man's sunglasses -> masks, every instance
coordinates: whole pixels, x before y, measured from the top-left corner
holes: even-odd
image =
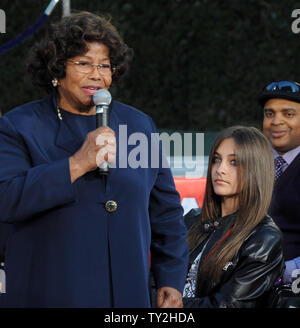
[[[276,81],[278,82],[273,82],[267,85],[264,89],[264,91],[275,92],[273,91],[291,92],[293,93],[300,92],[300,84],[296,82],[286,81]]]

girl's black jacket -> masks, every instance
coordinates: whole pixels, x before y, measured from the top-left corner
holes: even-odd
[[[229,263],[225,265],[220,281],[216,283],[210,280],[198,279],[196,285],[195,298],[183,298],[184,307],[209,308],[246,308],[267,307],[267,299],[270,291],[274,285],[283,274],[285,265],[283,256],[282,243],[282,233],[272,219],[267,215],[251,232],[245,240],[239,250]],[[208,234],[209,239],[203,240],[190,253],[189,268],[207,240],[209,240],[203,252],[198,269],[198,278],[203,260],[209,252],[229,229],[234,225],[236,214],[232,214],[219,220],[219,226]],[[192,210],[184,217],[186,225],[188,229],[200,218],[200,209]]]

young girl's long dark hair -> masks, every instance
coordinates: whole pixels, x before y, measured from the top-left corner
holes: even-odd
[[[217,282],[220,280],[221,274],[224,267],[233,257],[237,252],[245,239],[251,231],[264,217],[267,213],[271,200],[274,181],[274,165],[271,145],[265,136],[257,129],[253,127],[233,126],[222,131],[215,140],[210,151],[207,175],[207,183],[201,215],[201,221],[197,222],[190,230],[187,239],[190,249],[193,249],[204,233],[199,233],[201,224],[206,221],[221,216],[221,198],[214,193],[211,174],[213,157],[217,149],[223,140],[231,137],[235,142],[238,167],[238,213],[235,226],[232,231],[219,245],[210,256],[205,259],[201,266],[201,279],[208,279]]]

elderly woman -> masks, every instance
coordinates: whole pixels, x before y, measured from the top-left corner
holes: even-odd
[[[13,231],[6,246],[5,262],[6,278],[6,295],[0,297],[3,306],[24,307],[150,307],[148,286],[150,266],[149,255],[151,251],[151,267],[158,288],[157,307],[182,307],[181,291],[184,285],[188,253],[185,241],[186,234],[183,222],[179,196],[175,189],[170,170],[161,166],[151,168],[150,155],[147,168],[133,168],[129,165],[118,167],[119,152],[124,151],[119,143],[119,125],[126,125],[128,135],[138,132],[146,136],[150,146],[151,136],[156,132],[154,124],[148,116],[133,108],[115,101],[110,104],[110,127],[96,127],[95,108],[92,95],[99,89],[107,89],[126,72],[131,53],[113,26],[106,20],[91,13],[83,12],[63,18],[61,22],[53,26],[47,38],[34,48],[28,67],[35,85],[43,87],[48,93],[47,98],[23,105],[11,111],[0,120],[0,198],[1,221],[12,224]],[[104,145],[98,145],[96,139],[100,136],[109,140],[108,154],[100,162],[97,155]],[[106,177],[100,177],[97,168],[106,159],[116,163]],[[162,152],[159,145],[160,157]]]

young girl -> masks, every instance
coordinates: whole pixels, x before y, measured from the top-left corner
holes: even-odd
[[[190,257],[189,270],[183,296],[184,307],[218,308],[229,307],[261,307],[266,306],[266,298],[270,289],[282,274],[284,265],[281,242],[281,233],[279,229],[267,214],[272,195],[274,176],[274,166],[271,148],[268,141],[260,131],[252,127],[235,126],[223,130],[217,137],[210,152],[205,196],[201,214],[193,209],[184,218],[189,229],[188,240],[190,251]]]

